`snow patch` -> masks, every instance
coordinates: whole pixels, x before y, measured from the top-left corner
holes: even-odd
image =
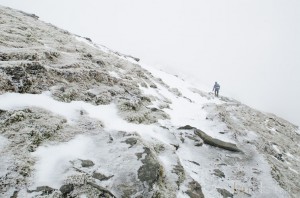
[[[5,137],[1,135],[0,136],[0,154],[6,145],[7,146],[9,144],[9,140]]]
[[[79,136],[74,139],[66,143],[61,144],[53,146],[44,146],[40,147],[32,154],[38,159],[35,165],[35,171],[36,169],[35,175],[36,179],[35,182],[40,186],[47,185],[55,188],[59,188],[63,183],[63,179],[66,177],[65,172],[71,168],[70,161],[77,159],[93,158],[92,153],[93,150],[96,149],[95,145],[90,137]]]

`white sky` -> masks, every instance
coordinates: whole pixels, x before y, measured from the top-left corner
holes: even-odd
[[[300,125],[300,68],[300,0],[184,0],[50,0],[0,0],[0,4],[36,14],[43,20],[51,23],[78,35],[89,37],[95,42],[106,46],[112,49],[141,58],[145,63],[204,83],[212,87],[215,80],[221,83],[221,94],[234,97],[244,103],[261,110],[274,113],[294,123]]]

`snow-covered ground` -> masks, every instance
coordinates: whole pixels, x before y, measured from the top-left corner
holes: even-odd
[[[80,112],[85,112],[87,116],[100,120],[104,125],[104,130],[115,131],[124,131],[130,133],[137,132],[145,142],[152,144],[159,143],[165,145],[179,144],[179,148],[171,159],[169,155],[159,155],[159,159],[166,169],[171,166],[177,163],[176,156],[184,168],[185,172],[202,185],[204,194],[208,197],[217,197],[216,187],[227,189],[232,191],[235,187],[245,190],[249,194],[262,197],[267,196],[278,197],[287,196],[283,190],[279,188],[270,174],[270,168],[268,164],[260,154],[253,149],[252,153],[251,160],[243,161],[240,154],[233,154],[209,148],[210,146],[195,147],[193,141],[187,139],[183,144],[178,141],[180,135],[162,128],[155,124],[148,125],[128,123],[119,116],[117,108],[114,104],[104,105],[94,105],[81,101],[74,101],[67,103],[54,100],[49,92],[39,94],[29,94],[7,93],[0,96],[0,109],[12,111],[13,110],[35,107],[41,108],[64,117],[68,120],[69,124],[76,122],[80,119]],[[176,77],[155,69],[147,68],[154,76],[162,79],[171,87],[175,87],[186,97],[180,97],[169,91],[164,87],[158,84],[156,89],[143,88],[144,94],[167,98],[171,101],[170,108],[166,111],[170,116],[170,120],[160,120],[159,122],[162,126],[171,127],[174,131],[177,127],[188,125],[201,129],[211,136],[225,141],[235,143],[229,134],[221,134],[218,132],[226,130],[226,125],[206,119],[207,113],[202,107],[207,103],[222,104],[223,102],[217,98],[209,99],[202,97],[198,94],[191,91],[190,85],[186,82]],[[62,185],[65,177],[71,174],[67,171],[70,167],[69,161],[80,159],[91,159],[92,161],[100,164],[109,157],[104,153],[111,153],[97,141],[97,136],[79,135],[70,141],[56,145],[46,144],[39,147],[32,155],[37,158],[35,169],[35,184],[57,188]],[[254,170],[261,172],[260,176],[256,176],[257,187],[260,190],[252,192],[252,186],[249,182]],[[213,169],[220,168],[222,168],[227,180],[215,178],[212,174]],[[215,161],[222,158],[227,158],[227,160],[235,159],[237,162],[228,167]],[[233,174],[233,171],[239,171],[246,175],[250,177],[240,178]],[[186,130],[182,136],[193,135],[192,131]],[[7,140],[2,136],[3,140],[1,144],[7,144]],[[100,150],[104,155],[100,156],[95,151]],[[172,154],[175,148],[169,148]]]
[[[6,45],[0,47],[8,54],[1,54],[0,73],[1,77],[0,86],[0,136],[0,173],[1,196],[8,197],[14,195],[22,197],[61,197],[67,194],[77,197],[93,197],[97,196],[116,197],[204,197],[296,197],[300,196],[299,179],[300,167],[299,138],[299,128],[275,116],[262,113],[248,107],[230,98],[216,97],[200,84],[195,88],[195,83],[139,63],[133,57],[120,54],[95,44],[84,38],[70,34],[12,10],[1,7],[4,19],[10,22],[9,14],[16,15],[17,20],[5,25],[3,29],[10,29],[21,20],[26,20],[26,25],[40,28],[33,32],[34,42],[29,42],[21,36],[24,32],[18,33],[12,37],[4,31],[0,32],[7,41]],[[39,45],[35,54],[30,56],[32,44]],[[16,48],[19,44],[24,46],[24,51]],[[197,129],[206,135],[199,136]],[[56,51],[51,55],[47,50]],[[17,37],[20,43],[14,42]],[[24,31],[30,31],[25,26]]]

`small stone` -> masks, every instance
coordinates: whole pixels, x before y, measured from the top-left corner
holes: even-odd
[[[114,176],[114,175],[108,177],[100,173],[94,172],[92,177],[101,181],[108,180]]]
[[[64,195],[68,194],[74,190],[74,188],[73,184],[68,184],[61,186],[59,190],[61,191],[63,195]]]
[[[89,167],[94,166],[94,163],[90,160],[81,160],[81,166],[84,167]]]
[[[214,173],[213,174],[221,178],[225,178],[225,174],[220,170],[218,169],[214,169]]]
[[[137,142],[137,139],[133,137],[131,137],[127,139],[126,138],[125,143],[131,145],[129,148],[133,147]]]
[[[228,198],[229,197],[233,198],[233,194],[228,191],[225,189],[217,188],[217,190],[223,197],[224,198]]]
[[[180,130],[188,130],[195,129],[195,128],[189,125],[184,126],[177,128]]]
[[[199,142],[201,141],[197,142],[196,141],[195,146],[199,147],[203,145],[203,142]]]
[[[42,196],[44,194],[51,194],[54,190],[54,189],[48,186],[40,186],[36,188],[35,192],[42,192]]]

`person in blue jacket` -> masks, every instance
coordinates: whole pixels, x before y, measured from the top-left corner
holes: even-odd
[[[216,97],[218,97],[219,93],[220,86],[216,81],[213,88],[213,92],[214,91]]]

